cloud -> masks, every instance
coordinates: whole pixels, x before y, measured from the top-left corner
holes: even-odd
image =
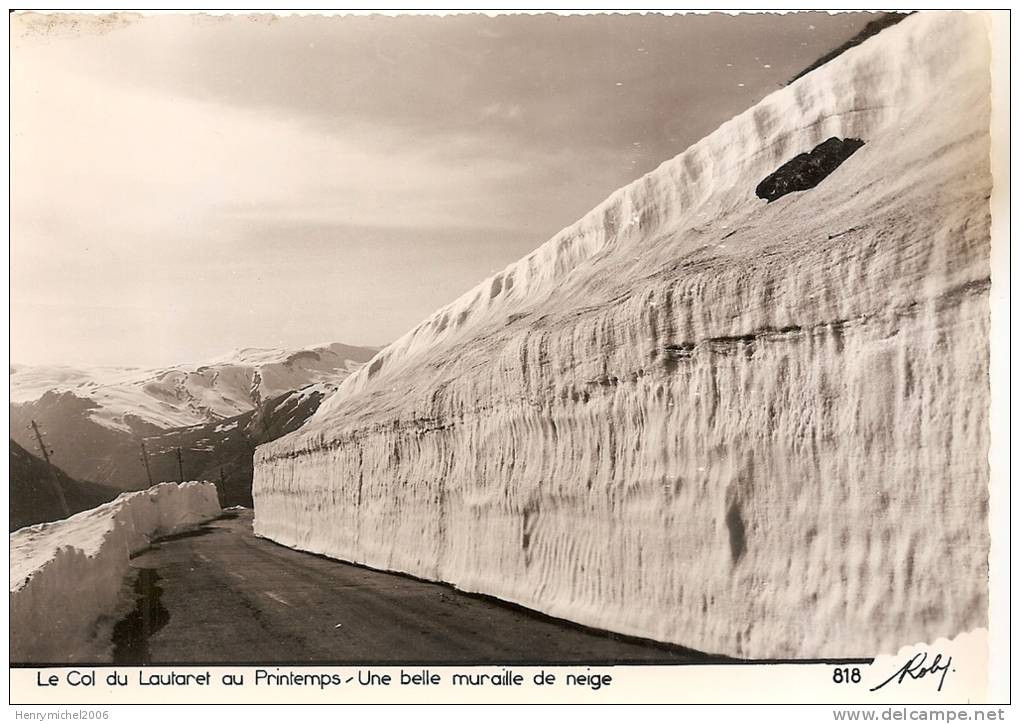
[[[426,145],[383,126],[350,125],[344,134],[326,133],[303,119],[191,99],[105,85],[93,78],[54,68],[42,75],[35,66],[30,77],[14,77],[17,110],[13,125],[14,215],[21,229],[38,237],[60,233],[63,244],[68,234],[102,237],[108,243],[137,244],[150,236],[186,244],[188,233],[218,234],[237,221],[268,216],[313,222],[416,227],[487,226],[487,218],[477,212],[478,201],[503,182],[526,173],[525,161],[481,156],[465,159],[462,138]],[[32,84],[46,88],[46,93],[31,92]]]
[[[513,121],[522,118],[524,114],[523,108],[520,104],[512,103],[503,103],[497,102],[486,105],[482,110],[482,117],[487,119],[496,118]]]
[[[116,364],[172,362],[206,358],[233,346],[296,345],[327,339],[378,344],[396,336],[485,275],[537,246],[623,185],[672,156],[760,97],[867,21],[810,16],[819,29],[805,35],[802,19],[771,15],[739,22],[716,15],[685,19],[636,14],[565,19],[552,16],[348,18],[165,15],[79,22],[72,16],[47,16],[45,23],[18,31],[21,14],[13,20],[11,84],[12,343],[19,358],[33,360],[101,359]],[[776,48],[773,30],[786,29],[784,52],[752,67],[748,61]]]

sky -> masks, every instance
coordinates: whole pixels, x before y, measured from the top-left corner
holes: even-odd
[[[872,16],[863,13],[754,15],[514,15],[402,16],[13,15],[11,62],[11,358],[21,364],[156,366],[201,362],[242,347],[299,347],[328,342],[380,346],[400,336],[437,308],[543,243],[616,190],[671,158],[785,83],[812,61],[856,34]]]

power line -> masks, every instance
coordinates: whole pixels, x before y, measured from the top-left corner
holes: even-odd
[[[34,432],[38,445],[49,471],[52,484],[64,514],[65,518],[70,517],[71,513],[54,467],[49,456],[49,451],[43,441],[41,432],[35,420],[31,420],[30,426]]]
[[[147,451],[143,440],[140,440],[141,454],[141,459],[145,467],[146,475],[147,473],[148,484],[150,488],[153,486],[153,481],[149,464],[148,459]]]

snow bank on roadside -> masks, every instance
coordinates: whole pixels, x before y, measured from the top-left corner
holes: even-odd
[[[103,660],[108,654],[115,614],[129,596],[126,584],[130,555],[146,547],[153,538],[177,532],[217,516],[220,512],[216,488],[212,483],[189,482],[181,484],[164,482],[144,491],[122,494],[115,500],[64,520],[26,527],[10,534],[10,656],[12,662],[53,663]]]

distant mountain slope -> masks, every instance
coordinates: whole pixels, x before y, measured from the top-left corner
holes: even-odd
[[[11,402],[16,403],[28,402],[39,398],[49,390],[71,390],[94,383],[109,384],[122,380],[128,380],[143,373],[139,368],[111,368],[107,367],[80,369],[64,366],[11,364],[10,369],[10,382]]]
[[[167,431],[145,439],[154,481],[175,480],[179,477],[176,455],[176,449],[181,447],[185,479],[214,481],[219,490],[221,504],[226,507],[237,505],[252,506],[253,453],[257,445],[273,440],[297,429],[317,410],[322,400],[336,389],[335,385],[319,383],[280,396],[266,402],[256,411],[247,412],[226,420]]]
[[[11,440],[9,476],[10,526],[11,531],[33,524],[57,520],[65,517],[51,478],[49,469],[45,462]],[[63,492],[71,514],[92,508],[116,498],[120,491],[110,487],[85,481],[74,480],[58,467],[56,473],[58,482]]]
[[[262,401],[309,384],[340,380],[374,355],[377,349],[337,344],[294,350],[248,348],[199,365],[181,365],[160,369],[103,368],[84,370],[60,367],[11,366],[10,382],[12,402],[23,404],[40,399],[48,393],[70,392],[77,398],[90,401],[88,418],[104,427],[130,432],[147,432],[147,426],[168,429],[222,419],[255,409]]]
[[[34,443],[28,424],[35,419],[46,433],[48,442],[54,449],[53,460],[75,478],[93,480],[124,489],[139,489],[148,485],[140,459],[140,440],[174,430],[212,425],[253,412],[273,400],[308,385],[322,385],[318,399],[376,353],[374,348],[356,347],[337,343],[298,350],[244,349],[201,365],[181,365],[160,370],[113,368],[85,370],[57,367],[11,366],[11,437],[29,450]],[[175,464],[165,477],[153,471],[155,481],[179,478]]]

